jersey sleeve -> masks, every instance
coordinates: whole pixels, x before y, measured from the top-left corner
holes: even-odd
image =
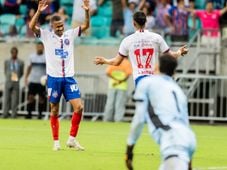
[[[127,47],[127,39],[123,39],[123,40],[120,45],[119,50],[120,51],[118,51],[120,55],[124,57],[128,57],[129,53],[129,49]]]
[[[47,38],[49,34],[49,31],[45,29],[40,28],[40,34],[39,38],[42,42],[46,41]]]
[[[79,26],[73,29],[73,36],[76,37],[80,37],[81,35],[81,27]]]
[[[163,38],[163,36],[162,38],[159,34],[159,51],[162,53],[164,53],[168,51],[169,49],[169,47],[166,42]]]

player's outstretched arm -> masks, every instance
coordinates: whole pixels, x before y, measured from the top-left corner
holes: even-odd
[[[39,0],[38,8],[35,14],[32,18],[29,24],[29,28],[37,35],[40,35],[40,29],[37,25],[37,22],[40,15],[42,11],[43,11],[48,7],[47,2],[46,0]]]
[[[83,3],[82,7],[85,11],[85,20],[83,24],[81,26],[81,30],[82,32],[89,28],[90,24],[90,20],[89,5],[89,0],[83,0],[84,4]]]
[[[123,61],[124,57],[118,54],[116,57],[109,59],[107,59],[103,57],[99,56],[95,57],[94,63],[97,65],[101,65],[105,64],[117,66],[120,65],[121,62]]]
[[[173,57],[178,58],[187,54],[188,52],[187,46],[185,45],[181,47],[176,51],[169,51],[170,55],[175,56]]]

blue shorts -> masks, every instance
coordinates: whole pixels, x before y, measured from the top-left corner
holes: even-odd
[[[52,103],[59,103],[62,94],[63,94],[67,102],[68,101],[72,99],[80,98],[81,96],[80,91],[78,85],[76,81],[73,77],[62,77],[58,78],[52,77],[48,75],[47,79],[48,95],[49,101]]]

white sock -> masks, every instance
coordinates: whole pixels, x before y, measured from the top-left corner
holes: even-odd
[[[54,145],[59,145],[60,147],[60,141],[58,140],[54,140]]]
[[[71,136],[69,136],[69,141],[74,141],[75,139],[75,137]]]

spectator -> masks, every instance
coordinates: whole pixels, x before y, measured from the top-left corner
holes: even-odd
[[[44,93],[46,92],[45,85],[44,87],[41,83],[41,77],[45,76],[46,74],[46,64],[44,52],[44,47],[42,43],[40,42],[39,41],[36,45],[36,53],[31,54],[29,58],[30,62],[25,75],[25,86],[28,86],[28,103],[27,108],[28,114],[26,117],[27,119],[31,119],[32,117],[32,111],[34,110],[35,104],[35,95],[39,94],[38,95],[39,97],[38,110],[38,119],[41,119],[42,117],[42,111],[44,110],[45,106],[45,98],[46,94]]]
[[[219,20],[222,15],[227,11],[227,6],[221,10],[214,10],[213,7],[213,2],[210,0],[209,0],[206,5],[206,9],[204,10],[193,10],[191,11],[195,17],[198,17],[201,21],[203,33],[202,38],[202,44],[206,44],[208,43],[212,46],[219,48],[220,46],[220,27]]]
[[[72,23],[73,27],[76,27],[82,24],[83,22],[84,24],[85,16],[84,9],[82,8],[83,0],[74,0],[73,9],[72,19]],[[91,16],[95,15],[97,11],[97,7],[96,0],[90,0],[90,16]]]
[[[143,5],[144,7],[145,1],[146,0],[142,0],[140,3],[140,4],[136,1],[138,0],[129,0],[127,5],[127,3],[126,0],[122,0],[123,13],[124,19],[124,23],[123,32],[125,36],[127,36],[133,33],[134,33],[135,30],[134,29],[132,19],[133,19],[133,15],[135,12],[136,11],[142,9]]]
[[[46,19],[48,21],[50,21],[51,17],[55,15],[59,15],[62,19],[64,22],[68,22],[66,21],[70,18],[69,17],[66,12],[64,7],[60,7],[56,13],[52,14],[47,16]]]
[[[46,17],[49,15],[53,14],[56,10],[55,3],[54,5],[54,0],[47,0],[47,5],[48,3],[47,9],[46,7],[45,12],[44,10],[40,16],[39,21],[41,25],[43,25],[47,23]]]
[[[155,24],[155,19],[153,15],[152,16],[153,12],[153,7],[149,5],[151,4],[147,2],[146,2],[142,9],[143,12],[145,13],[147,22],[146,21],[145,28],[146,29],[150,30],[154,28]]]
[[[110,35],[113,37],[117,37],[118,35],[118,31],[120,35],[123,35],[123,28],[124,24],[123,11],[124,0],[112,0],[112,10],[113,8],[112,17],[111,26],[110,31]]]
[[[124,59],[122,63],[118,66],[108,66],[106,70],[106,73],[109,78],[109,88],[108,93],[107,100],[104,113],[104,121],[114,121],[118,122],[123,120],[123,117],[125,113],[125,105],[127,101],[127,91],[128,85],[127,81],[129,77],[132,73],[131,63],[127,60],[129,59]]]
[[[17,109],[19,102],[19,94],[20,90],[19,83],[20,80],[23,75],[24,66],[24,62],[19,59],[18,58],[18,50],[16,47],[12,47],[11,50],[11,58],[5,61],[4,65],[5,83],[4,99],[3,114],[3,118],[7,118],[10,116],[9,113],[10,107],[12,111],[12,118],[16,118],[17,116]]]
[[[9,35],[8,33],[9,37],[14,38],[12,37],[17,37],[18,33],[17,35],[17,29],[15,25],[11,25],[9,28]]]
[[[222,9],[224,7],[223,2],[223,0],[212,0],[214,8],[215,9]]]
[[[0,2],[0,14],[2,14],[3,13],[2,4]]]
[[[177,0],[177,6],[172,6],[169,10],[169,12],[165,17],[169,27],[172,41],[187,41],[188,39],[188,22],[189,12],[185,9],[185,5],[184,0]]]
[[[168,12],[171,7],[171,6],[168,2],[168,0],[159,0],[161,1],[157,1],[156,15],[155,20],[156,18],[156,24],[155,28],[158,30],[160,30],[164,31],[165,34],[170,33],[170,31],[167,24],[166,17],[164,16],[168,15]]]
[[[38,5],[37,0],[24,0],[23,4],[24,3],[27,7],[29,12],[30,9],[32,9],[36,10],[38,7]]]
[[[29,8],[28,14],[29,15],[25,17],[26,27],[26,37],[33,38],[34,38],[34,34],[31,30],[30,28],[29,30],[29,23],[34,15],[35,15],[35,9],[31,8],[30,10]]]
[[[21,0],[5,0],[3,7],[3,12],[5,13],[9,13],[17,15],[19,14],[19,6],[21,2]]]

